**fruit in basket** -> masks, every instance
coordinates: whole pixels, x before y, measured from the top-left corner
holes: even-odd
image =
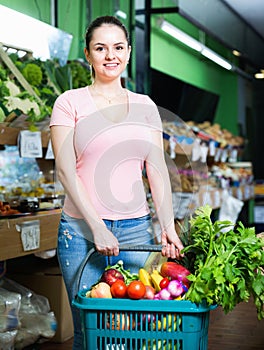
[[[152,286],[152,283],[150,273],[146,270],[144,268],[140,268],[139,271],[138,276],[139,274],[139,280],[146,286]]]
[[[160,281],[159,285],[161,289],[167,288],[170,282],[170,279],[166,277],[165,277]]]
[[[127,287],[127,294],[130,299],[140,299],[144,298],[146,291],[146,286],[139,280],[133,280]]]
[[[159,272],[158,270],[153,270],[153,271],[150,276],[151,276],[151,279],[154,287],[157,293],[158,292],[162,289],[160,287],[160,283],[163,278],[163,277]]]
[[[110,329],[110,328],[113,330],[128,330],[130,327],[130,320],[129,316],[124,313],[118,313],[112,312],[107,315],[107,328]]]
[[[187,277],[188,276],[192,273],[189,270],[183,266],[182,265],[172,261],[167,261],[169,262],[164,262],[161,266],[160,270],[160,274],[164,277],[169,277],[169,278],[178,280],[182,282],[187,286],[191,285],[190,284],[190,282]]]
[[[177,314],[159,314],[159,313],[153,315],[153,320],[154,321],[150,322],[150,329],[155,331],[156,329],[161,330],[165,330],[171,332],[176,331],[177,329]]]
[[[103,272],[103,273],[100,280],[101,282],[105,282],[106,283],[110,286],[115,282],[118,280],[120,280],[124,281],[124,277],[121,272],[114,268],[110,268]]]
[[[112,298],[112,296],[111,292],[110,287],[107,283],[103,282],[99,282],[99,283],[92,287],[90,294],[90,297],[93,298]]]
[[[122,280],[117,280],[111,285],[110,289],[111,293],[114,298],[125,298],[127,295],[127,287],[124,281]]]

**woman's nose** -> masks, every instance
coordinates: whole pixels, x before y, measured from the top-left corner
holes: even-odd
[[[114,59],[115,55],[114,57],[114,53],[113,50],[109,49],[108,51],[107,49],[106,55],[106,59],[110,60]]]

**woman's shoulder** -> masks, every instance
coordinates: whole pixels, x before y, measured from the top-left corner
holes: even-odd
[[[152,105],[155,104],[153,100],[147,95],[146,94],[138,93],[128,90],[129,95],[130,93],[131,99],[132,101],[136,103],[143,103]]]
[[[83,98],[84,95],[87,95],[88,90],[87,86],[85,87],[84,87],[72,89],[67,90],[62,93],[62,94],[57,98],[61,100],[65,99],[66,100],[70,98],[71,99],[76,99]]]

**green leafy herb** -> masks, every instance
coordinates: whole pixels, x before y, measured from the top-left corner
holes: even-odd
[[[184,248],[185,254],[191,253],[196,255],[193,265],[193,273],[188,277],[192,282],[190,288],[186,294],[186,298],[196,303],[206,300],[208,304],[218,304],[227,313],[233,309],[238,303],[249,300],[250,296],[253,296],[257,311],[257,315],[259,319],[264,318],[264,275],[260,273],[264,265],[264,260],[263,241],[255,235],[255,228],[247,228],[240,222],[236,225],[229,221],[217,221],[213,223],[210,217],[212,209],[207,205],[196,210],[194,217],[190,221],[190,238],[191,244]]]

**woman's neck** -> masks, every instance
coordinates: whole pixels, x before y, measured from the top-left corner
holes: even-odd
[[[111,92],[120,90],[123,88],[121,82],[121,78],[119,77],[112,80],[108,80],[104,79],[102,80],[98,77],[99,78],[95,78],[93,84],[96,88],[97,89],[103,92],[107,92],[111,93]]]
[[[93,95],[97,95],[103,97],[110,105],[115,100],[120,98],[121,97],[126,94],[126,91],[122,86],[120,81],[118,81],[110,83],[103,83],[96,81],[91,85],[91,88]]]

